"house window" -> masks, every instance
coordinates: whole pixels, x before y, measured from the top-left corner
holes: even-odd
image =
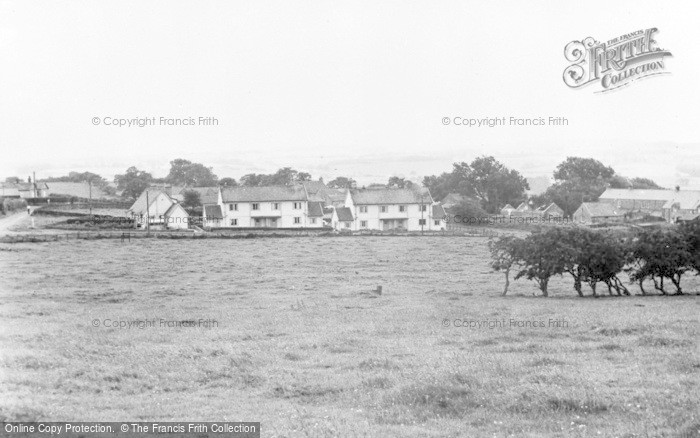
[[[426,225],[426,219],[419,219],[419,225]]]
[[[400,206],[399,207],[399,212],[404,212],[406,211],[406,207],[402,205]]]
[[[299,217],[294,217],[294,224],[300,224],[301,222],[301,218]]]
[[[316,218],[311,218],[311,224],[316,224]]]
[[[361,227],[363,228],[367,228],[367,221],[361,221],[360,224]]]
[[[229,204],[229,211],[238,211],[238,204]]]
[[[252,210],[259,210],[259,203],[253,203],[252,206]]]
[[[427,211],[427,205],[420,205],[420,211],[424,212]]]
[[[388,206],[381,206],[380,209],[381,213],[386,213],[388,208],[386,207]]]
[[[231,219],[231,225],[233,226],[237,226],[238,224],[238,219]]]
[[[367,206],[360,206],[360,213],[367,213]]]
[[[440,226],[440,220],[435,220],[434,223],[436,226]]]
[[[295,202],[293,208],[296,209],[301,209],[302,207],[302,203],[300,202]]]
[[[272,209],[274,210],[278,210],[280,209],[279,207],[279,203],[273,203],[272,205]]]
[[[344,227],[346,228],[350,228],[351,224],[350,222],[344,222]]]

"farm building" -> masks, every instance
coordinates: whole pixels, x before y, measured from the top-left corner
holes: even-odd
[[[500,214],[504,216],[510,216],[515,209],[511,204],[507,204],[500,210]]]
[[[140,227],[146,224],[147,217],[150,228],[180,229],[184,229],[188,228],[189,222],[189,216],[181,205],[160,188],[149,188],[141,194],[128,211],[129,215],[135,219],[135,226]]]
[[[450,208],[458,205],[465,201],[469,200],[470,198],[464,196],[457,193],[450,193],[443,199],[442,199],[441,203],[446,210]]]
[[[677,217],[700,212],[700,191],[694,190],[654,190],[622,189],[608,189],[599,197],[599,202],[611,204],[616,208],[627,213],[634,213],[655,216],[662,218],[669,222],[675,222]]]
[[[555,203],[551,203],[550,205],[542,209],[542,215],[543,219],[559,219],[563,218],[565,214],[564,210]]]
[[[345,207],[338,207],[333,209],[333,214],[331,223],[333,228],[338,231],[347,230],[353,230],[354,219],[351,208]]]
[[[432,197],[427,189],[417,187],[407,188],[383,188],[353,189],[347,191],[345,206],[350,209],[354,218],[353,227],[356,230],[372,229],[377,230],[393,230],[422,231],[439,230],[444,228],[444,215],[439,218],[433,218],[433,211],[432,207],[434,203]],[[435,225],[437,219],[441,221],[439,225]],[[442,208],[437,212],[445,212]]]
[[[4,182],[0,184],[0,197],[5,198],[20,198],[19,185],[18,183],[10,182]]]
[[[49,188],[47,184],[42,182],[36,183],[29,182],[27,183],[21,183],[17,184],[17,188],[19,193],[20,198],[26,199],[49,198]]]
[[[203,225],[206,227],[222,227],[223,216],[222,211],[220,205],[203,205]]]
[[[608,222],[618,222],[623,220],[624,216],[624,212],[615,208],[613,205],[606,203],[599,202],[595,203],[589,202],[585,202],[573,213],[573,221],[588,224],[592,224]]]
[[[232,187],[220,188],[218,196],[218,203],[223,217],[221,227],[229,227],[284,228],[322,228],[324,224],[323,202],[319,201],[317,196],[312,201],[304,185],[299,184],[288,186]]]

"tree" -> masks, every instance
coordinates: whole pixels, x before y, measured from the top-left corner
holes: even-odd
[[[429,188],[435,199],[442,199],[448,194],[453,192],[465,196],[478,198],[483,209],[490,213],[497,213],[506,204],[518,205],[525,197],[525,191],[530,189],[526,179],[516,171],[509,169],[492,157],[478,157],[470,163],[462,162],[453,164],[452,173],[444,173],[439,176],[426,176],[423,180],[423,185]]]
[[[218,182],[218,178],[213,172],[211,167],[206,167],[202,164],[183,159],[176,159],[170,162],[171,167],[169,173],[165,178],[167,182],[173,185],[177,185],[193,187],[215,186]]]
[[[308,172],[299,172],[289,167],[285,167],[278,170],[276,173],[267,175],[265,174],[248,174],[241,177],[240,181],[242,186],[261,186],[284,185],[292,185],[300,182],[311,181],[312,177]]]
[[[406,188],[409,188],[413,186],[413,184],[411,181],[407,181],[404,177],[393,176],[389,178],[388,182],[387,187]]]
[[[328,182],[327,187],[332,188],[344,189],[347,188],[352,188],[356,186],[356,181],[351,178],[340,176]]]
[[[554,173],[555,183],[547,189],[545,196],[548,201],[557,203],[564,211],[567,216],[571,216],[583,202],[595,202],[611,183],[615,174],[614,170],[598,161],[590,158],[568,157],[565,161],[559,164]],[[617,184],[622,184],[619,179],[616,179]]]
[[[502,294],[504,296],[507,294],[510,282],[510,272],[513,267],[520,263],[524,256],[523,252],[524,244],[523,239],[513,236],[504,236],[496,240],[489,240],[489,247],[492,259],[491,268],[497,271],[503,271],[505,278],[504,290]]]
[[[133,166],[127,169],[125,175],[115,175],[114,181],[117,186],[117,188],[123,191],[123,196],[134,199],[141,195],[144,190],[150,186],[153,181],[153,176],[149,173],[144,171],[140,171],[135,167]]]
[[[687,240],[683,232],[676,230],[643,230],[638,234],[633,247],[633,255],[636,268],[629,277],[633,281],[643,282],[646,278],[650,278],[653,282],[656,290],[660,291],[662,295],[667,295],[664,285],[664,279],[669,278],[676,288],[676,294],[683,294],[680,282],[685,272],[693,269],[694,257],[691,246],[692,242]]]
[[[548,284],[552,276],[561,275],[565,270],[565,265],[566,257],[562,248],[559,244],[558,235],[555,228],[550,228],[543,231],[534,232],[524,239],[521,249],[522,253],[521,260],[522,267],[515,277],[516,280],[522,277],[536,281],[544,296],[548,297]]]
[[[220,179],[218,183],[220,187],[233,187],[238,186],[238,185],[237,181],[233,178],[229,177],[225,177],[225,178]]]
[[[508,203],[516,205],[525,198],[525,191],[530,189],[526,179],[516,171],[509,169],[499,162],[493,156],[476,158],[470,165],[471,171],[465,178],[488,213],[496,213],[500,211],[501,207]]]
[[[182,204],[184,208],[189,209],[193,209],[197,207],[201,206],[201,202],[200,193],[194,190],[185,190],[183,193],[184,198]]]

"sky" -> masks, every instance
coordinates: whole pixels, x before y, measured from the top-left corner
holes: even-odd
[[[451,170],[451,164],[489,154],[528,177],[548,176],[568,156],[593,157],[613,167],[620,175],[652,178],[662,185],[700,188],[700,25],[700,3],[645,1],[498,1],[207,1],[40,2],[0,0],[0,176],[60,176],[72,171],[92,171],[111,179],[131,166],[165,177],[172,159],[183,158],[211,166],[218,176],[239,178],[246,173],[270,173],[286,165],[329,180],[337,176],[352,176],[361,183],[383,182],[393,175],[414,179]],[[604,41],[651,26],[657,28],[656,44],[674,55],[664,60],[668,74],[647,78],[610,93],[595,93],[593,88],[570,89],[561,78],[569,63],[563,55],[567,43],[589,37]],[[567,126],[458,127],[453,120],[485,117],[532,118],[566,117]],[[156,118],[154,126],[112,126],[115,119]],[[161,125],[161,118],[193,120],[192,126]],[[217,125],[199,125],[199,117],[217,119]]]

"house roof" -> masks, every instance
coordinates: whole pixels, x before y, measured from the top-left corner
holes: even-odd
[[[607,188],[599,198],[600,199],[604,199],[613,200],[620,199],[657,201],[668,200],[672,198],[675,191],[671,190],[640,189],[617,189]]]
[[[663,208],[671,208],[678,203],[679,209],[686,209],[693,210],[700,206],[700,191],[679,191],[677,192],[673,191],[673,197],[664,204]]]
[[[34,188],[34,183],[19,183],[18,182],[17,187],[19,191],[26,191],[33,190]],[[36,189],[41,190],[46,190],[50,187],[44,182],[39,182],[37,183],[36,184]]]
[[[223,216],[220,205],[216,204],[218,205],[204,205],[204,214],[207,219],[223,219]]]
[[[375,189],[357,189],[351,190],[351,194],[354,204],[359,205],[405,204],[432,204],[433,200],[428,190],[423,188],[406,188],[402,189],[394,188],[379,188]]]
[[[145,214],[147,209],[146,200],[146,194],[148,194],[148,200],[149,204],[148,207],[153,204],[158,196],[162,194],[167,197],[167,199],[172,203],[176,202],[165,192],[161,189],[157,188],[150,188],[146,190],[145,189],[130,208],[129,210],[136,215]]]
[[[177,193],[178,196],[184,198],[184,193],[188,191],[193,191],[198,193],[200,197],[200,201],[202,205],[213,204],[218,204],[218,195],[219,187],[184,187],[179,189]],[[173,194],[175,194],[175,188],[173,188]]]
[[[91,197],[97,199],[107,197],[108,195],[98,187],[94,185],[90,189],[90,184],[86,182],[48,182],[52,195],[64,195],[81,198],[89,198]]]
[[[173,214],[175,210],[179,209],[183,211],[188,217],[189,215],[185,209],[178,203],[173,203],[166,211],[164,214],[165,218]]]
[[[354,220],[352,212],[350,208],[346,207],[338,207],[340,208],[336,208],[336,213],[339,221],[344,222],[352,221]]]
[[[591,217],[612,217],[621,216],[623,213],[619,211],[611,204],[607,203],[595,202],[585,202],[581,205],[580,209],[585,208],[589,213]]]
[[[434,204],[432,207],[432,217],[435,218],[439,218],[441,219],[445,217],[446,213],[442,205],[443,204]]]
[[[696,220],[700,217],[700,213],[682,213],[675,219],[678,221],[691,221]]]
[[[324,213],[323,212],[323,203],[321,202],[309,202],[308,205],[308,216],[311,217],[323,217]]]
[[[291,186],[266,186],[248,187],[244,186],[232,187],[226,187],[221,189],[223,202],[256,202],[279,201],[306,201],[308,198],[305,190],[302,185],[295,185]]]
[[[543,210],[543,212],[548,213],[564,213],[563,209],[553,202]]]
[[[526,203],[525,202],[521,202],[516,209],[516,210],[521,212],[530,210],[530,206]]]
[[[515,208],[508,203],[509,204],[507,204],[500,210],[514,210]]]

